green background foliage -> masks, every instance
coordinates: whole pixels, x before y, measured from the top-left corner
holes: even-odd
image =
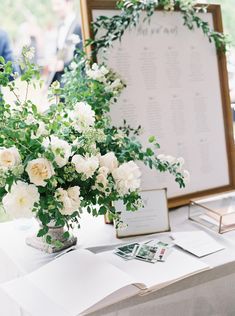
[[[1,0],[0,21],[0,27],[5,29],[11,36],[13,39],[17,31],[17,29],[20,24],[26,20],[35,17],[37,22],[38,22],[39,26],[43,27],[53,19],[53,16],[51,10],[51,0],[37,0],[39,1],[31,0]]]
[[[235,39],[235,4],[234,0],[216,0],[215,3],[221,4],[223,16],[223,21],[225,32],[229,33],[230,34],[232,38],[233,45],[234,47]]]

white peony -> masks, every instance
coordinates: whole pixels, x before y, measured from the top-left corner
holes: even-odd
[[[80,188],[79,186],[75,186],[73,187],[68,188],[68,190],[67,190],[69,198],[70,198],[76,202],[79,203],[80,206]]]
[[[98,173],[101,174],[102,174],[107,177],[109,172],[109,169],[106,167],[103,166],[99,168]]]
[[[139,167],[132,161],[128,161],[130,162],[124,163],[112,172],[113,177],[116,183],[116,188],[120,195],[124,195],[134,191],[140,188],[140,179],[141,173]]]
[[[46,138],[43,142],[43,146],[46,148],[50,148],[55,156],[55,161],[60,168],[64,166],[68,163],[69,158],[71,155],[72,150],[72,146],[66,141],[58,138],[58,137],[52,135],[50,138]]]
[[[21,162],[21,158],[18,150],[16,147],[12,147],[10,148],[0,148],[0,167],[2,168],[13,169],[11,168],[18,166]]]
[[[94,188],[102,192],[105,192],[108,186],[109,182],[107,177],[108,177],[109,170],[105,167],[100,167],[102,168],[99,168],[97,177],[96,178],[96,182]]]
[[[107,188],[108,182],[108,181],[107,177],[103,174],[98,174],[96,179],[96,183],[98,184],[102,184],[103,187],[101,188],[103,189]]]
[[[86,75],[91,79],[96,80],[100,82],[105,82],[106,80],[105,76],[109,73],[109,71],[106,67],[102,66],[97,65],[99,64],[94,63],[90,69],[89,65],[86,70]]]
[[[70,111],[69,113],[69,117],[71,121],[72,119],[72,124],[74,127],[78,132],[82,132],[88,128],[89,127],[93,126],[95,122],[95,112],[94,112],[89,104],[85,102],[79,102],[75,104],[73,111]]]
[[[93,176],[93,175],[98,168],[99,166],[99,161],[98,157],[94,156],[88,157],[84,157],[80,155],[76,155],[72,157],[72,162],[75,166],[76,171],[79,173],[83,174],[85,177],[87,179]]]
[[[114,153],[112,152],[110,152],[104,155],[99,157],[100,166],[102,167],[106,167],[109,171],[110,172],[111,172],[118,167],[118,161]]]
[[[57,189],[56,194],[57,197],[60,202],[62,202],[63,206],[64,207],[60,210],[61,214],[66,215],[72,215],[74,211],[78,210],[78,209],[80,206],[80,188],[77,186],[73,186],[75,187],[70,187],[67,191],[61,188]]]
[[[43,188],[47,184],[45,180],[47,180],[49,179],[55,174],[54,169],[51,162],[48,160],[44,158],[38,158],[28,162],[26,169],[26,171],[28,174],[31,182],[38,186],[43,186]]]
[[[15,218],[28,217],[32,217],[32,211],[35,204],[39,202],[40,196],[37,188],[35,185],[26,183],[21,181],[17,181],[16,183],[12,185],[11,190],[11,191],[4,196],[2,202],[5,210],[11,217]]]

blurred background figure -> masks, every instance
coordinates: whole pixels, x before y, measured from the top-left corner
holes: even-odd
[[[13,63],[13,72],[19,72],[18,66],[14,63],[14,59],[11,47],[10,42],[8,35],[4,30],[0,29],[0,56],[4,58],[5,62],[9,62],[9,61]],[[10,77],[11,80],[13,80],[13,77]],[[1,72],[1,67],[0,70]],[[1,90],[0,92],[1,94]]]
[[[10,44],[10,42],[7,34],[4,30],[0,29],[0,56],[2,56],[5,60],[6,62],[10,61],[14,62],[12,50]]]
[[[54,55],[49,61],[47,68],[48,76],[47,83],[48,87],[52,82],[56,80],[61,81],[61,77],[64,72],[65,67],[69,66],[74,56],[75,51],[82,48],[81,31],[80,21],[78,15],[76,13],[73,0],[51,0],[52,10],[58,18],[58,25],[56,33],[55,50]]]
[[[38,64],[42,58],[43,48],[42,31],[38,25],[37,26],[37,22],[33,16],[27,16],[27,19],[19,25],[18,30],[16,34],[15,48],[14,52],[17,57],[17,58],[21,57],[23,47],[26,46],[33,47],[34,49],[34,57],[32,61],[33,62]]]

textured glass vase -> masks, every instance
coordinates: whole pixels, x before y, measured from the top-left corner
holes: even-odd
[[[49,230],[47,234],[51,236],[52,242],[51,244],[47,243],[45,236],[41,237],[37,237],[37,235],[29,237],[26,238],[26,244],[32,247],[48,253],[55,253],[70,247],[77,244],[77,238],[70,234],[71,235],[68,239],[64,238],[63,234],[66,232],[65,228],[61,226],[55,226],[53,222],[52,222],[48,225],[49,229]]]

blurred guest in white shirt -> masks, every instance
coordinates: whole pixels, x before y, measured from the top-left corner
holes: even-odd
[[[75,51],[82,48],[81,31],[81,27],[79,21],[78,15],[75,9],[73,0],[52,0],[52,7],[53,11],[57,16],[59,20],[59,24],[57,29],[56,44],[56,53],[53,59],[49,62],[48,69],[49,73],[48,80],[48,85],[56,80],[60,81],[65,68],[69,65],[72,60],[74,56]]]

